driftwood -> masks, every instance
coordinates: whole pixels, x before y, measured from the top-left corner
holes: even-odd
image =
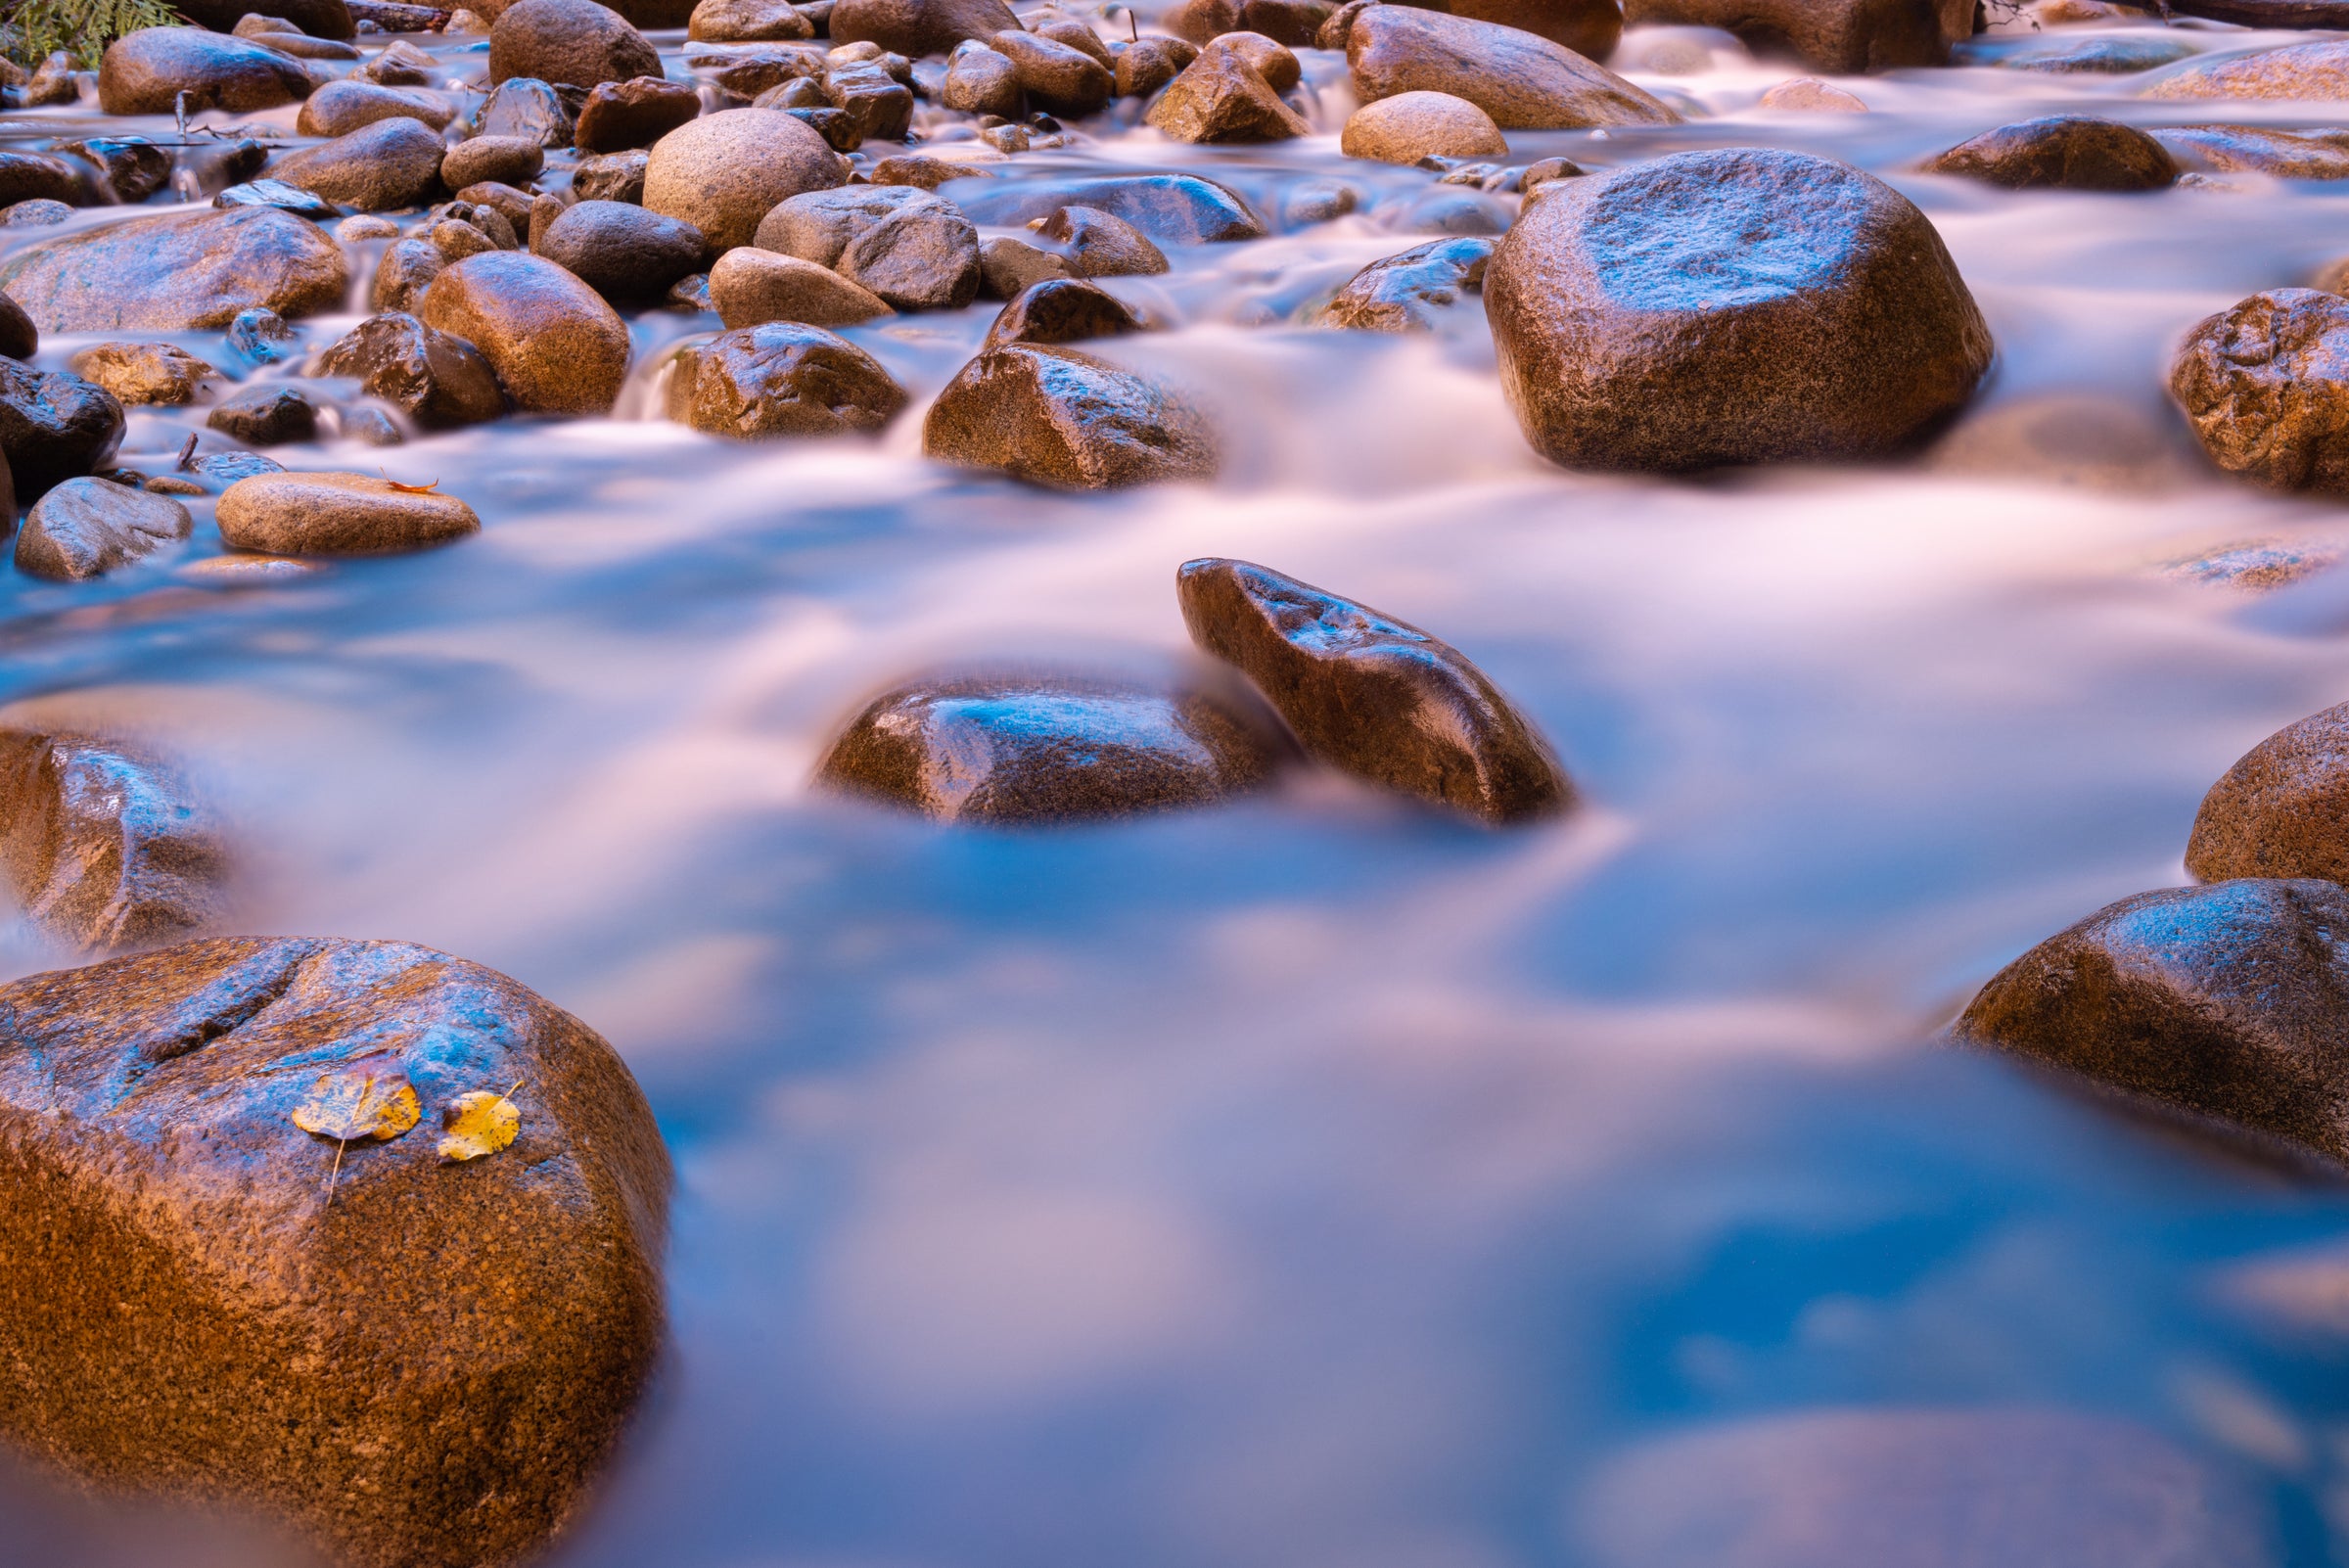
[[[2349,29],[2349,0],[2168,0],[2167,8],[2171,13],[2257,27]]]

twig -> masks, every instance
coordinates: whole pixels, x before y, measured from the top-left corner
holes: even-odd
[[[176,465],[178,471],[192,471],[194,455],[198,444],[198,436],[194,433],[190,433],[187,438],[180,452]]]
[[[349,1139],[339,1139],[337,1156],[330,1174],[330,1182],[327,1190],[324,1208],[331,1208],[331,1204],[339,1177],[339,1171]]]

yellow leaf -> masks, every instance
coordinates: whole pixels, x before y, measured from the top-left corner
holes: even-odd
[[[307,1098],[292,1112],[295,1126],[315,1135],[344,1142],[365,1139],[389,1142],[412,1129],[420,1122],[420,1106],[414,1089],[395,1056],[379,1053],[340,1066],[319,1078]]]
[[[444,1133],[437,1148],[443,1162],[466,1162],[498,1152],[514,1143],[520,1124],[520,1111],[509,1096],[487,1091],[471,1091],[460,1096],[443,1110]]]

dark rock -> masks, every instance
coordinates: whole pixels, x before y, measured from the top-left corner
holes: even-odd
[[[23,90],[26,107],[46,107],[72,103],[78,100],[79,90],[74,56],[60,49],[49,54],[32,73]]]
[[[20,252],[0,267],[0,284],[47,333],[221,328],[241,309],[262,304],[290,317],[341,306],[348,282],[342,249],[310,223],[267,208],[159,216],[86,230]]]
[[[2164,189],[2175,183],[2178,170],[2168,151],[2148,133],[2119,122],[2083,115],[2054,115],[1994,129],[1958,145],[1922,164],[1924,172],[1966,177],[2011,189],[2059,188],[2120,192]]]
[[[608,414],[625,378],[631,346],[624,324],[590,287],[553,262],[521,252],[491,252],[443,268],[427,289],[419,315],[430,325],[473,344],[489,361],[513,403],[524,412]]]
[[[982,353],[964,366],[934,402],[924,426],[924,452],[936,460],[996,470],[1029,483],[1074,490],[1212,478],[1219,462],[1215,435],[1201,414],[1172,391],[1073,349],[1016,345]]]
[[[2335,99],[2349,95],[2349,40],[2335,39],[2195,61],[2145,87],[2142,96],[2153,99],[2221,99],[2280,100]]]
[[[15,559],[18,569],[34,576],[60,581],[87,579],[144,558],[162,545],[189,537],[194,522],[185,507],[165,497],[150,495],[102,479],[78,478],[62,482],[32,505],[17,541]]]
[[[1036,231],[1067,263],[1071,274],[1081,278],[1160,274],[1170,270],[1166,256],[1143,233],[1124,220],[1098,208],[1075,206],[1060,208],[1036,226]]]
[[[1283,716],[1310,756],[1345,772],[1497,825],[1556,814],[1574,804],[1574,791],[1543,737],[1485,674],[1455,649],[1416,627],[1251,563],[1212,558],[1186,562],[1178,573],[1178,598],[1193,640],[1205,651],[1239,668]]]
[[[964,40],[987,40],[1003,31],[1019,29],[1019,22],[1001,0],[838,0],[830,16],[829,35],[836,45],[869,40],[885,50],[913,58],[947,53]]]
[[[418,120],[438,131],[447,125],[455,114],[447,102],[433,95],[378,85],[364,80],[345,79],[325,83],[305,100],[297,121],[297,134],[326,138],[340,137],[381,120],[402,117]]]
[[[651,209],[691,223],[720,252],[750,242],[760,222],[775,206],[804,192],[836,188],[847,180],[843,160],[812,129],[786,112],[752,108],[705,115],[668,134],[651,152],[645,179],[644,205]]]
[[[81,172],[65,159],[34,153],[0,151],[0,205],[10,206],[28,201],[51,201],[72,207],[91,206],[94,198]]]
[[[226,335],[230,347],[254,363],[268,363],[284,357],[285,346],[290,345],[294,336],[292,328],[277,312],[263,307],[253,307],[240,311],[229,325]]]
[[[430,241],[410,238],[397,241],[388,247],[378,266],[370,292],[370,303],[380,312],[410,312],[420,306],[424,291],[446,264],[440,253]]]
[[[99,166],[117,201],[127,205],[145,202],[169,183],[173,168],[170,152],[142,138],[97,138],[59,145],[58,151],[78,155]]]
[[[355,76],[389,86],[420,86],[430,84],[441,69],[432,56],[415,45],[404,41],[394,41],[355,72]]]
[[[664,72],[656,50],[621,14],[592,0],[520,0],[498,16],[490,35],[489,77],[496,84],[517,77],[571,84],[583,88],[644,76],[660,77]]]
[[[725,333],[698,350],[686,350],[671,376],[668,416],[705,433],[740,438],[862,434],[878,431],[902,408],[906,394],[866,351],[819,327],[796,322],[773,321]]]
[[[544,146],[536,139],[519,136],[476,136],[446,149],[439,170],[443,187],[459,192],[478,184],[495,184],[507,187],[526,186],[544,169]]]
[[[2236,878],[2314,878],[2349,884],[2349,704],[2299,720],[2266,739],[2234,764],[2204,797],[2185,857],[2188,871],[2200,881],[2215,883]]]
[[[217,519],[222,540],[235,549],[281,555],[369,555],[409,552],[435,547],[480,531],[479,518],[459,499],[433,491],[400,488],[384,477],[346,473],[278,472],[253,475],[230,484],[219,500]]]
[[[212,207],[224,209],[253,207],[271,208],[301,217],[322,221],[337,217],[341,210],[332,203],[310,192],[275,179],[263,179],[227,187],[213,196]]]
[[[357,377],[364,392],[397,406],[426,429],[445,429],[488,421],[503,415],[506,401],[490,363],[472,344],[428,326],[410,313],[390,312],[370,317],[321,353],[314,368],[317,375]]]
[[[1796,153],[1739,149],[1681,154],[1571,182],[1531,205],[1494,254],[1484,287],[1504,390],[1532,445],[1563,466],[1681,472],[1733,463],[1875,455],[1908,445],[1963,406],[1988,367],[1994,349],[1987,326],[1931,223],[1900,194],[1859,170]]]
[[[625,202],[642,205],[650,154],[639,150],[581,159],[574,171],[572,190],[578,199]]]
[[[1110,69],[1085,52],[1015,28],[995,33],[989,41],[994,50],[1011,60],[1019,85],[1033,105],[1058,116],[1079,117],[1098,113],[1114,93],[1114,77]]]
[[[1155,99],[1146,115],[1148,123],[1176,140],[1195,143],[1258,142],[1310,135],[1310,125],[1289,107],[1243,48],[1233,42],[1256,35],[1233,34],[1208,42],[1189,66]]]
[[[2202,322],[2190,333],[2171,372],[2170,389],[2216,466],[2270,487],[2289,490],[2349,491],[2349,374],[2343,374],[2343,355],[2349,352],[2349,299],[2309,289],[2264,291]]]
[[[311,440],[317,434],[317,408],[300,389],[284,387],[252,388],[212,407],[207,419],[207,426],[250,445],[266,446]]]
[[[229,857],[203,806],[170,770],[115,743],[89,736],[13,728],[0,731],[0,860],[21,909],[50,936],[87,953],[120,949],[183,938],[220,914]],[[184,507],[165,498],[120,491],[149,510],[119,515],[139,517],[137,555],[189,534],[193,522]],[[98,480],[72,482],[119,491]]]
[[[538,1556],[582,1503],[649,1379],[662,1335],[661,1267],[669,1174],[657,1126],[628,1072],[605,1041],[521,985],[482,967],[409,945],[279,938],[206,941],[20,981],[1,990],[0,1183],[17,1196],[0,1215],[0,1355],[13,1369],[0,1422],[14,1446],[42,1464],[122,1488],[206,1499],[227,1498],[291,1526],[349,1568],[499,1568]],[[325,1079],[391,1073],[409,1085],[425,1124],[387,1141],[314,1138],[290,1119]],[[441,1158],[438,1130],[464,1093],[507,1094],[519,1084],[519,1135],[507,1150],[463,1164]],[[451,1268],[386,1268],[389,1258],[440,1259]]]
[[[2349,889],[2320,880],[2245,879],[2193,888],[2155,891],[2127,898],[2041,944],[1996,976],[1970,1003],[1956,1029],[1959,1038],[2045,1060],[2110,1084],[2307,1144],[2339,1160],[2349,1154],[2349,951],[2339,935],[2349,928]]]
[[[716,310],[727,329],[742,328],[774,321],[800,322],[824,327],[854,325],[895,313],[889,305],[864,288],[812,261],[752,247],[739,247],[719,256],[707,278],[707,307]]]
[[[69,363],[73,373],[101,388],[124,405],[183,405],[194,400],[204,381],[216,374],[214,367],[176,346],[162,343],[104,343],[76,352]]]
[[[578,149],[594,155],[649,147],[671,130],[700,115],[700,97],[692,86],[644,75],[624,82],[606,82],[593,88],[579,115],[574,138]]]
[[[1503,129],[1578,128],[1678,123],[1681,116],[1650,94],[1568,49],[1537,35],[1465,18],[1401,5],[1371,5],[1355,17],[1348,34],[1347,53],[1357,96],[1363,104],[1414,90],[1446,93],[1478,105]]]
[[[1025,114],[1025,100],[1012,60],[983,42],[969,41],[954,47],[941,98],[945,107],[962,113],[1016,118]]]
[[[345,0],[188,0],[183,4],[175,0],[172,8],[196,25],[219,32],[231,32],[249,16],[280,21],[300,35],[322,40],[349,40],[356,35],[354,17]]]
[[[711,273],[697,272],[680,280],[670,288],[662,302],[664,308],[690,314],[714,313],[716,308],[711,295]],[[747,248],[738,248],[737,254],[747,254]]]
[[[1953,45],[1974,34],[1975,12],[1970,0],[1627,0],[1624,19],[1633,25],[1667,24],[1719,27],[1731,31],[1757,49],[1790,51],[1815,69],[1844,74],[1947,64]]]
[[[1125,303],[1090,282],[1066,278],[1042,280],[1022,291],[997,314],[981,347],[982,355],[1011,344],[1066,344],[1141,331],[1144,326]]]
[[[1197,46],[1178,38],[1150,38],[1134,41],[1117,57],[1114,69],[1114,87],[1118,96],[1147,98],[1174,79],[1197,58]]]
[[[1203,680],[1108,679],[1044,672],[1009,672],[913,681],[875,699],[850,725],[819,765],[817,782],[836,791],[908,808],[943,821],[1006,825],[1108,817],[1216,804],[1267,785],[1288,758],[1278,731],[1241,695]]]
[[[860,62],[834,68],[825,73],[821,85],[833,108],[846,115],[854,126],[856,140],[902,140],[909,130],[913,106],[913,94],[874,62]],[[837,149],[839,140],[828,138]]]
[[[1075,276],[1065,257],[1003,236],[983,241],[980,252],[983,293],[987,298],[1009,300],[1036,284],[1050,279]]]
[[[1082,206],[1103,210],[1128,221],[1159,243],[1183,245],[1254,239],[1265,235],[1265,227],[1238,196],[1204,179],[1189,175],[1149,175],[1003,182],[999,188],[977,192],[957,202],[976,224],[1012,225],[1043,218],[1063,206]]]
[[[30,503],[59,484],[108,466],[121,440],[125,425],[121,405],[102,389],[73,375],[36,370],[13,360],[0,360],[0,456],[5,456],[18,505]]]
[[[977,297],[981,279],[977,231],[952,203],[916,187],[864,185],[804,194],[778,204],[760,224],[754,242],[759,248],[827,265],[894,307],[910,310],[961,308]]]
[[[681,278],[708,265],[710,250],[701,232],[689,223],[650,211],[643,207],[614,202],[580,202],[571,207],[548,227],[535,251],[570,271],[610,300],[640,301],[661,296]]]
[[[366,210],[386,210],[423,204],[440,189],[439,168],[445,148],[439,136],[421,121],[403,117],[377,121],[349,134],[281,159],[271,169],[272,176],[345,207]]]
[[[299,62],[254,43],[196,27],[150,27],[123,36],[108,46],[100,64],[99,92],[102,110],[112,115],[172,114],[178,95],[184,92],[189,113],[216,109],[245,114],[305,99],[313,80]]]
[[[476,116],[476,137],[518,138],[534,141],[543,148],[562,148],[574,145],[576,114],[552,84],[535,78],[516,77],[497,83]]]
[[[721,42],[760,42],[801,40],[815,35],[809,20],[786,0],[698,0],[688,20],[688,38],[695,41]]]
[[[1430,242],[1369,264],[1355,275],[1317,314],[1317,324],[1334,328],[1399,333],[1434,330],[1438,324],[1437,310],[1456,304],[1463,294],[1479,292],[1495,246],[1491,240],[1475,237],[1454,237]]]
[[[179,150],[180,164],[197,190],[207,195],[252,180],[260,173],[273,149],[253,138],[242,138],[234,142],[208,147],[188,148]]]
[[[0,292],[0,355],[20,360],[30,360],[38,349],[38,331],[32,319],[11,296]]]

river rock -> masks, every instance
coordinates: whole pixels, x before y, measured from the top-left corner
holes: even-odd
[[[837,188],[847,180],[843,161],[814,130],[787,112],[748,108],[703,116],[666,135],[650,152],[643,204],[651,209],[695,224],[718,252],[751,243],[761,221],[778,204],[805,192]]]
[[[207,810],[170,769],[116,743],[91,736],[13,727],[0,730],[0,856],[20,909],[50,936],[86,953],[128,948],[186,937],[219,915],[230,860]],[[193,521],[178,503],[122,489],[154,510],[142,516],[160,520],[165,508],[178,514],[172,538],[186,538]],[[168,540],[155,536],[137,550],[141,555]],[[73,482],[121,490],[100,480]]]
[[[353,78],[325,83],[304,101],[296,125],[299,135],[327,138],[339,137],[381,120],[402,117],[418,120],[438,131],[454,117],[454,112],[446,101],[426,93],[382,86]]]
[[[622,201],[642,205],[650,155],[642,150],[580,159],[574,172],[572,190],[576,199]]]
[[[548,227],[534,249],[540,254],[572,272],[608,300],[638,301],[660,297],[681,278],[708,265],[708,245],[701,232],[689,223],[621,202],[580,202],[568,208]]]
[[[317,408],[300,389],[282,386],[253,386],[210,409],[206,425],[251,446],[265,446],[311,440],[317,435]]]
[[[348,134],[282,159],[271,169],[272,176],[341,205],[365,210],[386,210],[424,204],[440,189],[439,170],[445,147],[438,133],[417,119],[402,117],[376,121]]]
[[[977,231],[954,204],[917,187],[864,185],[803,194],[778,204],[757,227],[756,246],[831,267],[889,304],[901,309],[960,308],[976,298],[981,280]]]
[[[950,57],[941,96],[944,107],[961,113],[1018,118],[1024,115],[1025,104],[1017,69],[1009,58],[982,42],[971,41],[956,45]]]
[[[829,35],[836,46],[868,40],[884,50],[911,58],[946,53],[965,40],[987,41],[1001,32],[1018,30],[1021,24],[1002,0],[839,0],[830,15]]]
[[[429,53],[404,40],[397,40],[388,46],[352,74],[388,86],[420,86],[429,84],[440,71],[438,64]]]
[[[2324,138],[2331,133],[2303,134],[2238,125],[2162,127],[2151,133],[2183,171],[2201,173],[2254,173],[2278,179],[2335,180],[2349,178],[2349,150]]]
[[[1043,672],[1007,672],[911,681],[876,699],[856,716],[818,766],[817,782],[830,789],[957,823],[1017,824],[1107,817],[1216,804],[1265,786],[1287,759],[1276,731],[1245,698],[1206,681],[1098,678]]]
[[[0,284],[46,332],[222,328],[243,309],[265,306],[292,317],[341,305],[348,281],[342,249],[312,224],[270,208],[242,208],[144,218],[83,231],[19,253],[0,268]]]
[[[1066,261],[1071,274],[1082,278],[1161,274],[1170,270],[1166,256],[1148,237],[1123,219],[1098,208],[1072,205],[1057,209],[1035,226],[1038,238],[1051,244],[1054,252]]]
[[[1074,273],[1065,257],[1007,237],[997,237],[983,241],[980,252],[983,294],[988,298],[1008,300],[1035,284],[1050,279],[1074,277]]]
[[[1090,282],[1064,278],[1043,280],[1022,291],[998,313],[982,346],[982,355],[1011,344],[1066,344],[1141,331],[1144,325],[1125,303]]]
[[[2349,891],[2327,880],[2256,878],[2141,894],[2121,900],[2036,946],[1986,984],[1957,1025],[1958,1038],[2053,1063],[2109,1084],[2301,1142],[2339,1160],[2349,1155]]]
[[[590,0],[520,0],[498,15],[490,33],[489,77],[494,84],[513,78],[530,78],[587,89],[602,83],[664,74],[657,51],[620,13]]]
[[[2313,290],[2283,289],[2260,293],[2195,326],[2172,369],[2170,388],[2208,455],[2222,469],[2276,489],[2349,492],[2349,299]]]
[[[15,151],[0,151],[0,206],[12,206],[28,201],[50,201],[72,207],[93,205],[97,198],[87,182],[85,174],[65,159],[45,154]]]
[[[12,360],[0,359],[0,455],[6,458],[18,505],[30,503],[55,485],[108,466],[125,430],[122,406],[106,391],[74,375],[40,371]]]
[[[1495,244],[1487,238],[1460,236],[1432,241],[1363,266],[1317,313],[1316,324],[1333,328],[1397,333],[1432,331],[1439,325],[1437,311],[1456,304],[1464,294],[1480,292]]]
[[[96,478],[75,478],[57,484],[31,507],[16,543],[15,560],[20,571],[46,579],[64,581],[87,579],[145,558],[162,545],[189,537],[193,528],[192,516],[178,502]]]
[[[901,141],[908,135],[914,100],[909,88],[896,80],[882,65],[873,61],[853,61],[834,66],[821,77],[820,88],[833,108],[845,115],[852,134],[826,138],[837,148],[858,146],[863,140]]]
[[[293,1527],[347,1568],[500,1568],[537,1557],[583,1503],[652,1373],[663,1330],[661,1278],[669,1169],[652,1114],[618,1055],[579,1022],[494,971],[405,944],[253,938],[196,942],[0,988],[0,1181],[17,1196],[0,1216],[0,1353],[14,1370],[0,1420],[15,1448],[58,1470],[188,1499],[230,1499]],[[412,1092],[424,1124],[387,1141],[313,1137],[291,1119],[324,1084],[392,1074]],[[521,1122],[511,1147],[462,1164],[442,1157],[440,1129],[465,1093],[513,1094]],[[401,1259],[442,1259],[446,1268],[387,1268]]]
[[[105,391],[125,405],[182,405],[193,401],[205,380],[217,374],[213,366],[176,346],[163,343],[103,343],[76,352],[69,363],[73,373]]]
[[[1621,38],[1625,21],[1622,0],[1445,0],[1426,8],[1534,33],[1595,62],[1607,60]]]
[[[1228,143],[1278,140],[1311,134],[1311,126],[1279,97],[1278,92],[1232,39],[1252,36],[1236,34],[1209,42],[1194,61],[1155,99],[1146,115],[1147,122],[1171,138],[1191,143]]]
[[[996,33],[990,41],[994,49],[1012,62],[1019,84],[1034,106],[1063,117],[1080,117],[1100,112],[1114,92],[1114,74],[1093,56],[1063,43],[1014,28]]]
[[[688,39],[705,42],[758,42],[802,40],[812,37],[814,30],[807,18],[786,0],[699,0],[688,18]]]
[[[1574,792],[1545,741],[1490,679],[1464,656],[1432,635],[1358,604],[1248,562],[1210,558],[1186,562],[1178,572],[1178,598],[1193,640],[1202,650],[1240,669],[1278,711],[1309,755],[1324,764],[1496,825],[1556,814],[1573,804]]]
[[[256,475],[232,484],[220,497],[216,514],[222,540],[234,549],[279,555],[371,555],[408,552],[435,547],[479,531],[481,523],[471,508],[453,496],[401,488],[378,475],[281,472]]]
[[[27,312],[8,294],[0,291],[0,355],[20,360],[30,360],[38,350],[38,329]]]
[[[2143,89],[2142,97],[2156,99],[2336,100],[2349,97],[2349,40],[2326,40],[2191,63]]]
[[[544,167],[544,147],[532,138],[513,136],[476,136],[449,147],[443,155],[440,171],[442,185],[459,193],[476,184],[492,183],[512,187],[528,186]]]
[[[2178,171],[2169,152],[2148,133],[2119,122],[2086,115],[2061,115],[2001,127],[1967,140],[1922,164],[1923,171],[1970,178],[2011,189],[2061,188],[2080,190],[2121,192],[2164,189],[2175,183]]]
[[[1806,155],[1773,150],[1737,149],[1680,154],[1563,183],[1530,207],[1494,253],[1484,287],[1503,386],[1531,444],[1562,466],[1681,472],[1733,463],[1867,456],[1902,449],[1962,407],[1992,361],[1991,334],[1933,226],[1907,199],[1865,172]]]
[[[1134,41],[1116,57],[1113,74],[1115,92],[1122,97],[1148,98],[1180,74],[1197,58],[1198,46],[1179,38],[1147,38]]]
[[[1507,156],[1507,142],[1491,116],[1473,103],[1444,93],[1412,91],[1374,101],[1354,112],[1342,131],[1341,150],[1346,157],[1411,165],[1428,157],[1464,159]]]
[[[432,328],[411,314],[389,312],[368,318],[321,353],[313,368],[317,375],[357,377],[364,392],[400,407],[423,428],[443,429],[489,421],[503,414],[506,402],[492,366],[471,343]]]
[[[1679,123],[1681,116],[1661,101],[1609,70],[1546,39],[1511,28],[1403,5],[1370,5],[1354,18],[1346,47],[1357,97],[1364,103],[1416,91],[1442,92],[1476,104],[1503,129],[1577,128]]]
[[[414,238],[398,240],[386,249],[370,288],[370,304],[379,312],[412,311],[420,307],[424,292],[446,264],[440,251],[431,240]]]
[[[581,152],[600,154],[649,147],[670,131],[700,115],[700,96],[692,86],[650,76],[641,76],[622,82],[605,82],[592,89],[578,116],[574,141]]]
[[[1215,433],[1200,413],[1173,391],[1074,349],[1014,344],[983,353],[969,361],[939,395],[924,424],[925,455],[949,463],[995,470],[1029,483],[1074,490],[1212,478],[1220,460]]]
[[[1718,27],[1733,32],[1757,49],[1789,49],[1814,69],[1843,74],[1948,64],[1952,46],[1973,35],[1975,16],[1972,0],[1626,0],[1625,19],[1634,25],[1671,24]]]
[[[711,302],[728,329],[739,329],[775,321],[799,322],[821,327],[849,326],[894,314],[890,305],[860,286],[812,261],[753,247],[740,247],[719,257],[710,270],[708,284]]]
[[[99,71],[99,97],[104,113],[115,115],[171,114],[179,94],[185,92],[189,113],[217,109],[239,114],[268,109],[304,99],[312,89],[312,77],[299,62],[257,44],[192,26],[146,27],[117,39],[106,48]]]
[[[211,204],[216,208],[266,207],[323,223],[340,217],[340,208],[324,198],[277,179],[261,179],[226,187],[215,194]]]
[[[2254,747],[2214,785],[2200,807],[2187,851],[2187,869],[2200,881],[2216,883],[2238,878],[2317,878],[2337,884],[2349,882],[2349,704],[2296,721]]]
[[[171,7],[197,25],[228,33],[252,19],[277,23],[294,35],[304,36],[312,40],[349,40],[356,36],[355,18],[345,0],[186,0]]]
[[[631,346],[624,323],[589,286],[552,261],[518,252],[491,252],[448,266],[431,282],[418,314],[430,325],[473,344],[489,361],[515,406],[526,413],[608,414],[625,378]]]
[[[1043,218],[1064,206],[1082,206],[1106,211],[1134,225],[1159,243],[1184,245],[1250,240],[1265,236],[1264,225],[1238,195],[1193,175],[1156,174],[1098,178],[1007,181],[958,198],[958,204],[976,224],[1014,225]]]
[[[1854,94],[1815,78],[1798,77],[1773,85],[1763,94],[1758,106],[1764,110],[1802,114],[1849,114],[1869,112],[1865,102]]]
[[[1075,19],[1066,17],[1055,20],[1031,19],[1035,22],[1030,30],[1034,36],[1079,50],[1114,72],[1115,59],[1108,46],[1092,26]]]
[[[571,147],[575,137],[576,110],[552,84],[532,77],[514,77],[496,84],[475,117],[477,137],[516,137],[535,141],[543,148]]]
[[[861,348],[819,327],[798,322],[774,321],[724,333],[701,348],[682,353],[669,381],[669,417],[704,433],[741,438],[866,434],[879,430],[901,409],[906,395],[881,365]]]

